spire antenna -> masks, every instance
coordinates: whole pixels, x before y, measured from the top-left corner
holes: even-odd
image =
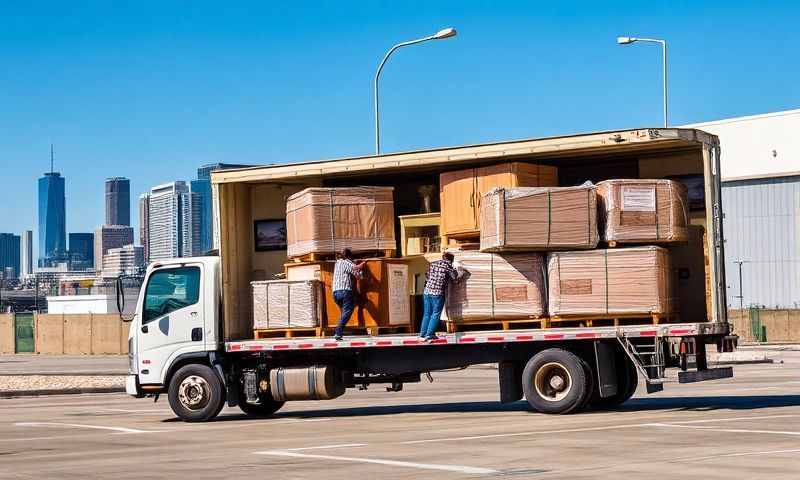
[[[53,144],[51,143],[50,153],[51,169],[50,173],[52,174],[54,171],[54,153]]]

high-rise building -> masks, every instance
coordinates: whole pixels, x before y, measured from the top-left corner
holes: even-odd
[[[149,262],[149,200],[150,198],[149,193],[142,193],[139,198],[139,241],[143,249],[144,259],[145,263]]]
[[[130,244],[123,247],[109,249],[103,259],[102,277],[116,277],[122,275],[134,275],[139,273],[144,265],[143,247]]]
[[[200,199],[201,208],[200,219],[200,249],[203,253],[213,249],[214,228],[213,221],[213,213],[212,190],[210,179],[210,175],[212,171],[247,167],[250,165],[245,165],[218,163],[202,165],[197,171],[197,180],[191,181],[191,191],[197,193]]]
[[[103,258],[109,249],[122,247],[134,243],[133,234],[133,228],[129,226],[117,225],[105,225],[95,229],[94,240],[94,264],[97,271],[101,270],[104,262]]]
[[[130,226],[130,183],[129,179],[122,177],[114,177],[112,178],[107,178],[105,182],[105,225],[121,225]]]
[[[20,277],[25,278],[34,273],[33,264],[33,244],[32,240],[33,234],[31,230],[27,230],[22,232],[20,251]]]
[[[38,244],[39,252],[39,259],[38,263],[40,267],[46,267],[64,259],[67,253],[67,245],[65,211],[65,179],[57,172],[53,171],[53,151],[51,145],[51,170],[38,180],[38,216],[39,240]]]
[[[196,193],[192,192],[184,181],[177,181],[157,186],[152,188],[149,195],[147,214],[149,222],[147,232],[148,261],[152,261],[167,258],[196,256],[202,253],[200,246],[200,223],[201,207],[200,196]]]
[[[92,269],[95,267],[94,254],[94,233],[69,233],[69,251],[70,269],[74,271]]]
[[[7,279],[12,278],[17,278],[20,271],[20,236],[9,233],[0,233],[0,275]]]

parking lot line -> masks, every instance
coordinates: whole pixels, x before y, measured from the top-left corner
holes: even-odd
[[[301,453],[283,450],[272,450],[268,451],[253,452],[256,454],[263,455],[326,460],[359,463],[377,464],[389,466],[429,470],[447,471],[467,474],[490,475],[501,473],[499,470],[477,467],[457,465],[430,464],[400,461],[384,459],[351,457]]]
[[[301,451],[316,450],[325,449],[346,448],[350,448],[367,446],[367,444],[359,443],[354,443],[352,444],[339,444],[316,446],[308,447],[294,448],[284,449],[287,451]]]
[[[119,434],[130,434],[153,433],[159,433],[164,431],[162,430],[142,430],[124,427],[103,426],[97,425],[76,424],[55,422],[19,422],[14,424],[15,426],[24,427],[69,427],[82,428],[113,431]]]
[[[683,428],[690,429],[707,430],[716,432],[733,433],[746,433],[769,434],[781,435],[800,436],[800,432],[796,431],[784,431],[766,430],[744,429],[732,429],[720,428],[712,426],[687,425],[683,424],[656,423],[652,423],[643,426],[674,428]]]

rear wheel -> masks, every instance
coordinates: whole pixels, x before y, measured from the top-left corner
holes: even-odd
[[[284,402],[275,401],[271,395],[264,395],[259,398],[259,404],[252,404],[245,401],[240,401],[239,406],[242,411],[249,416],[258,417],[266,417],[272,415],[284,405]]]
[[[216,417],[224,406],[225,396],[223,384],[216,372],[206,365],[192,364],[180,368],[173,376],[169,384],[168,395],[170,405],[174,413],[183,420],[189,422],[201,422],[210,420]]]
[[[528,361],[524,370],[522,382],[526,400],[536,410],[543,413],[560,414],[568,413],[582,406],[591,390],[584,366],[584,361],[571,352],[562,349],[552,348],[538,353]]]
[[[638,375],[636,367],[633,363],[627,356],[622,355],[617,358],[617,366],[616,370],[617,376],[617,393],[609,397],[602,398],[598,395],[593,399],[591,404],[592,408],[603,409],[607,409],[616,407],[628,400],[634,395],[638,384]]]

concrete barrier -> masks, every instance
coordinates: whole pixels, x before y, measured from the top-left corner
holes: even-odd
[[[130,324],[121,320],[117,314],[35,314],[33,320],[35,352],[41,354],[74,354],[78,355],[105,354],[128,354],[127,338]],[[14,314],[0,314],[0,354],[15,354]]]
[[[15,341],[14,322],[12,314],[0,314],[0,354],[11,354],[15,353]]]

